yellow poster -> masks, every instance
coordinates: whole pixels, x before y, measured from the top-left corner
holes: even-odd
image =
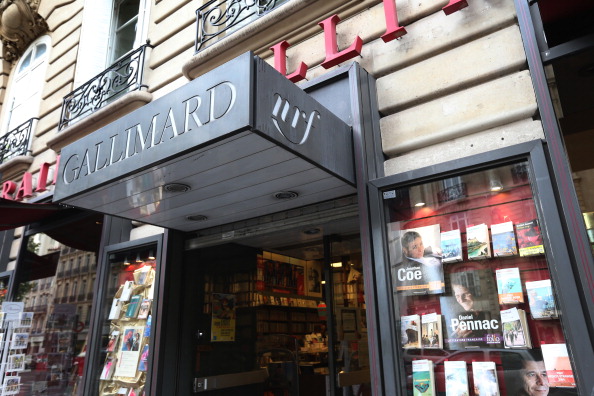
[[[235,341],[235,331],[236,317],[235,313],[236,299],[235,295],[229,294],[213,293],[212,304],[212,315],[211,338],[211,342],[216,342]]]

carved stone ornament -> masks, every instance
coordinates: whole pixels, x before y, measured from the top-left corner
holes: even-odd
[[[17,60],[24,52],[31,42],[48,30],[48,26],[46,22],[37,12],[40,0],[0,0],[0,35],[3,46],[3,57],[6,61],[13,62]]]

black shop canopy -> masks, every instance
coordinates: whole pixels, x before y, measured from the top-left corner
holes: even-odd
[[[346,123],[262,60],[251,53],[246,53],[62,149],[54,201],[168,228],[190,231],[278,212],[356,193],[351,129]]]

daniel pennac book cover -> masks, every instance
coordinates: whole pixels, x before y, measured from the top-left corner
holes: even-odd
[[[395,291],[408,295],[423,294],[440,294],[444,292],[444,278],[441,249],[440,224],[435,224],[427,226],[400,230],[393,242],[394,246],[391,250],[395,255],[392,267],[393,284]]]
[[[453,350],[459,350],[475,348],[503,348],[503,342],[498,296],[493,273],[490,269],[467,269],[463,267],[457,267],[459,271],[450,273],[447,278],[448,293],[440,298],[441,313],[444,318],[445,328],[444,334],[445,348]]]

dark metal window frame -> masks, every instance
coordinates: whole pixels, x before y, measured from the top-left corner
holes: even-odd
[[[161,315],[163,311],[163,302],[160,296],[163,292],[165,261],[162,257],[163,243],[163,235],[159,234],[137,240],[117,243],[101,247],[98,257],[99,262],[96,281],[94,287],[94,302],[91,315],[89,341],[86,354],[83,387],[83,394],[97,394],[100,372],[102,365],[100,361],[102,336],[105,314],[109,308],[105,302],[105,298],[110,291],[108,287],[110,278],[109,258],[111,254],[138,249],[149,246],[156,245],[157,267],[155,277],[155,292],[153,306],[153,318],[151,326],[150,345],[148,364],[150,369],[147,373],[144,390],[147,395],[151,395],[151,389],[155,388],[154,384],[159,377],[158,372],[159,366],[159,341],[161,334]],[[104,233],[102,245],[106,238]]]
[[[403,173],[369,181],[369,199],[377,296],[377,317],[383,318],[378,324],[379,337],[381,344],[385,394],[400,394],[402,387],[406,382],[406,376],[399,363],[402,359],[402,351],[397,341],[396,314],[391,288],[388,243],[386,228],[386,217],[383,198],[383,192],[389,189],[400,188],[456,176],[464,173],[485,170],[497,166],[523,160],[527,161],[528,165],[536,209],[540,220],[547,251],[547,259],[552,280],[558,292],[558,302],[563,314],[563,330],[574,364],[574,372],[578,385],[578,389],[587,395],[592,388],[594,380],[587,375],[594,365],[594,356],[592,352],[592,340],[580,293],[576,287],[575,265],[571,258],[567,247],[560,209],[556,204],[553,182],[548,167],[548,159],[544,143],[538,140],[497,150]]]

